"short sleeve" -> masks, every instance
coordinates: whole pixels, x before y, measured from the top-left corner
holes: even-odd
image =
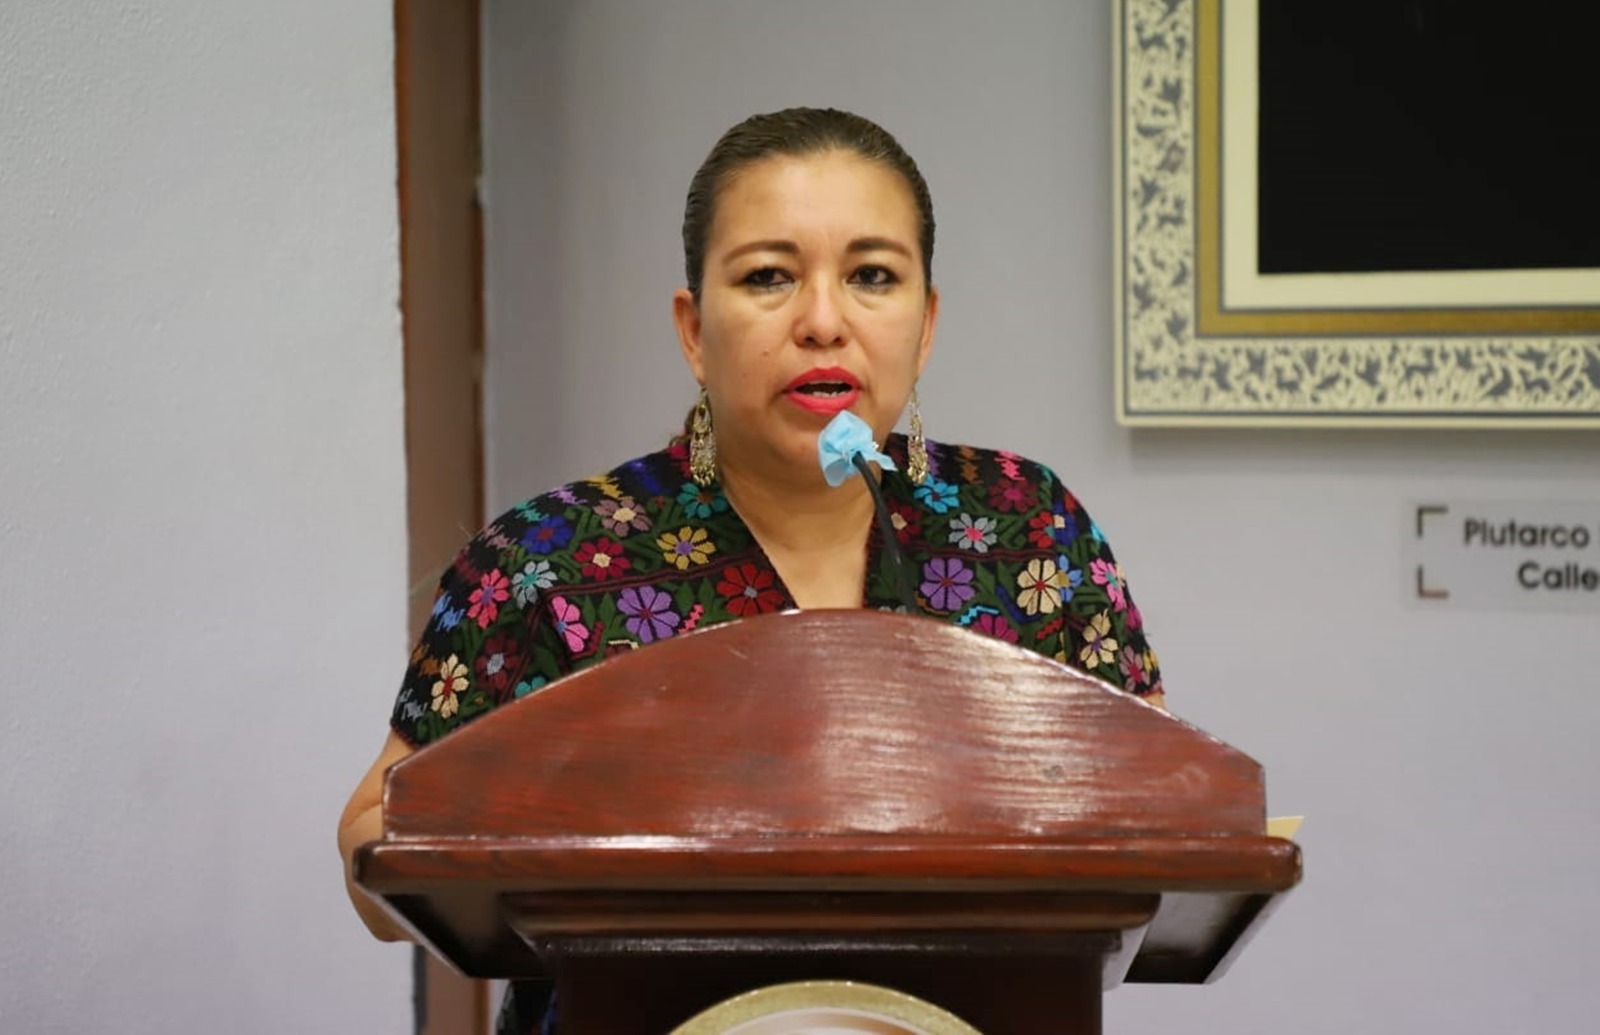
[[[543,685],[556,675],[557,654],[551,651],[539,620],[538,593],[540,583],[537,562],[525,562],[518,549],[492,526],[465,546],[442,576],[428,621],[413,649],[390,721],[394,731],[414,747],[427,744],[480,716]]]
[[[1131,596],[1125,571],[1102,531],[1073,493],[1050,471],[1053,523],[1061,558],[1058,563],[1061,594],[1067,615],[1057,659],[1141,697],[1164,692],[1157,656],[1149,644],[1142,614]]]

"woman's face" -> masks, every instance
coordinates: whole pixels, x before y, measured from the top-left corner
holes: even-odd
[[[784,479],[821,480],[815,445],[820,431],[837,412],[848,408],[868,423],[881,444],[901,413],[932,346],[938,295],[927,287],[919,249],[919,219],[910,190],[896,171],[843,150],[808,156],[769,158],[742,168],[718,196],[707,249],[700,303],[682,288],[674,298],[674,314],[683,353],[695,377],[708,391],[715,423],[719,461],[724,468]]]

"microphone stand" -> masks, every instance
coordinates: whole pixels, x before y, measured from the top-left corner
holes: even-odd
[[[909,573],[906,559],[901,551],[896,531],[878,482],[867,460],[859,451],[850,457],[852,463],[866,482],[873,501],[882,540],[885,559],[890,569],[890,579],[897,595],[909,613],[916,614],[921,612]]]

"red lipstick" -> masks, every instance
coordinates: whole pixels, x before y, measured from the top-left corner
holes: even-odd
[[[796,377],[784,389],[785,396],[792,402],[810,412],[831,416],[849,408],[859,399],[859,380],[847,370],[837,367],[812,369]]]

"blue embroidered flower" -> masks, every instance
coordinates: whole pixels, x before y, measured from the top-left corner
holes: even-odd
[[[519,698],[526,696],[530,693],[545,686],[548,681],[544,676],[535,676],[530,679],[519,682],[514,689],[514,697]]]
[[[714,514],[725,513],[729,508],[729,502],[719,489],[711,488],[702,488],[692,481],[684,483],[678,494],[677,500],[689,516],[702,520],[710,518]]]
[[[1075,595],[1075,591],[1082,582],[1084,573],[1082,569],[1073,565],[1064,554],[1057,557],[1059,572],[1057,580],[1063,605],[1070,603]]]
[[[944,514],[957,505],[959,494],[957,487],[951,484],[930,476],[924,483],[915,489],[914,494],[916,500],[935,513]]]
[[[524,548],[531,553],[546,555],[565,547],[572,537],[572,529],[563,519],[556,517],[547,517],[530,527],[524,534],[521,541]]]

